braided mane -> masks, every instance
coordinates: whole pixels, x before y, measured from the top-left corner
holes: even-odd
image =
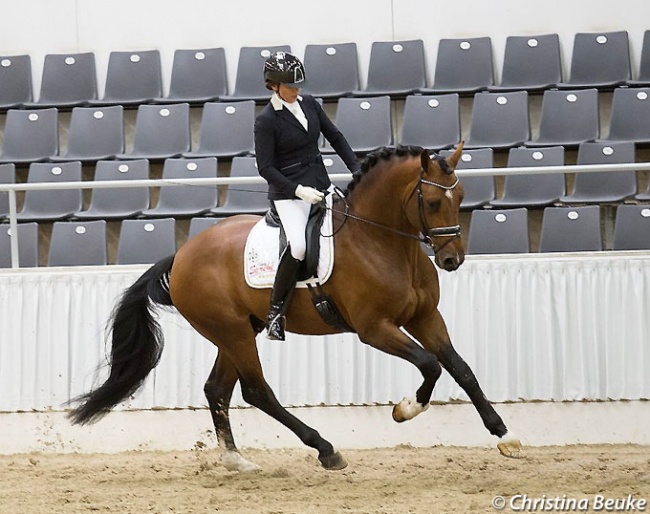
[[[418,146],[411,146],[399,145],[395,147],[383,147],[367,154],[361,165],[361,170],[355,173],[345,192],[346,198],[353,189],[357,186],[364,176],[380,162],[389,160],[395,157],[419,157],[425,149]],[[444,173],[449,174],[453,172],[445,159],[434,153],[431,158],[438,163]]]
[[[395,147],[382,147],[367,154],[362,163],[360,171],[354,173],[351,182],[349,183],[345,192],[345,196],[348,196],[370,170],[376,166],[378,162],[390,160],[394,157],[400,157],[409,156],[413,157],[421,155],[423,148],[415,146],[407,146],[399,145]]]

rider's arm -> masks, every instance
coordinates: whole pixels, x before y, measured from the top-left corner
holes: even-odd
[[[360,164],[356,156],[345,137],[329,118],[325,112],[317,102],[313,102],[317,105],[321,130],[322,133],[332,147],[341,158],[351,172],[357,172],[360,168]]]

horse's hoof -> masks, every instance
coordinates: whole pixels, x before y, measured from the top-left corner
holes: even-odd
[[[393,408],[392,413],[392,417],[395,422],[401,423],[407,420],[404,416],[401,409],[400,408],[400,404],[396,404]]]
[[[260,466],[245,459],[236,451],[227,451],[222,454],[221,460],[221,464],[229,471],[247,473],[253,472],[261,470]]]
[[[402,401],[395,405],[392,411],[393,420],[399,423],[412,419],[419,414],[425,411],[429,408],[429,404],[422,405],[414,398],[405,397]]]
[[[319,456],[319,460],[324,468],[328,470],[340,470],[345,468],[349,464],[346,460],[338,451],[329,455],[323,457]]]
[[[517,437],[513,436],[508,433],[501,437],[499,443],[497,443],[497,447],[501,454],[506,457],[513,458],[519,458],[523,457],[522,453],[522,445],[520,441]]]

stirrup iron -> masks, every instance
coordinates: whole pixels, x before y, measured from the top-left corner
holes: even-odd
[[[272,340],[285,341],[285,336],[286,318],[282,312],[278,312],[273,318],[268,320],[266,336],[268,340]]]

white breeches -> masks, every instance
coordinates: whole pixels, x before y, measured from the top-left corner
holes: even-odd
[[[274,204],[285,232],[291,251],[293,258],[300,261],[304,260],[306,251],[306,239],[305,232],[311,207],[311,204],[299,199],[293,199],[289,200],[275,200]]]

